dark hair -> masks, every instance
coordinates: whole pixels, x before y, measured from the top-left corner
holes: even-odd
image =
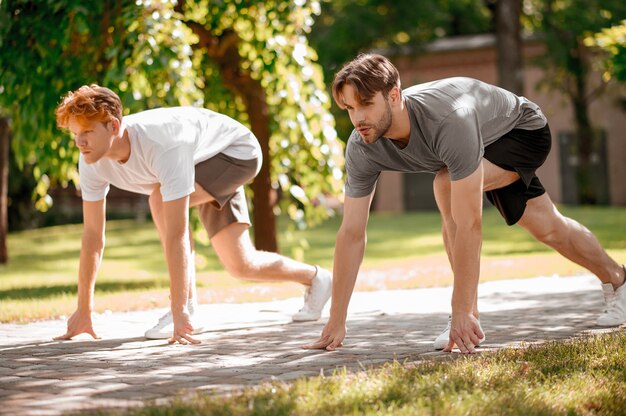
[[[88,86],[86,84],[75,91],[67,93],[62,99],[56,110],[56,118],[58,127],[63,128],[68,127],[70,117],[74,117],[81,123],[92,121],[108,122],[110,119],[115,118],[121,122],[122,118],[122,105],[119,97],[114,92],[107,88],[98,86],[97,84],[92,84]]]
[[[344,65],[340,71],[335,76],[332,87],[332,94],[335,101],[340,108],[345,108],[341,99],[341,91],[346,84],[350,84],[356,89],[357,99],[361,104],[371,99],[377,92],[381,92],[385,98],[394,87],[400,88],[400,77],[397,69],[388,59],[381,55],[375,54],[360,54],[355,59]]]

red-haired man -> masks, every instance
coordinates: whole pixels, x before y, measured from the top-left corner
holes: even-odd
[[[118,96],[111,90],[94,84],[66,94],[56,111],[58,127],[70,130],[80,151],[79,173],[83,205],[84,227],[78,281],[78,308],[68,320],[68,331],[57,339],[69,339],[81,333],[87,333],[97,338],[91,318],[94,300],[94,287],[105,244],[105,199],[110,185],[133,192],[149,195],[151,213],[159,233],[169,269],[171,308],[145,336],[149,338],[168,338],[170,342],[191,343],[199,342],[192,335],[200,331],[192,319],[196,308],[194,259],[187,208],[197,206],[203,223],[219,258],[229,273],[239,278],[260,281],[294,281],[306,286],[304,307],[292,317],[294,321],[318,320],[330,295],[331,277],[329,272],[319,267],[302,263],[277,254],[255,250],[249,236],[250,220],[242,186],[256,176],[262,163],[260,148],[255,137],[245,126],[226,116],[206,109],[190,107],[159,108],[122,117],[122,105]]]

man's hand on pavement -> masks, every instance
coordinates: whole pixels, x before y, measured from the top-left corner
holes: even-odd
[[[91,311],[85,311],[77,310],[69,317],[67,325],[67,330],[65,334],[54,338],[54,340],[69,340],[74,337],[83,333],[86,333],[90,335],[95,339],[101,339],[94,331],[91,315]]]
[[[444,348],[443,352],[451,352],[456,343],[456,345],[462,353],[475,353],[475,348],[485,336],[480,327],[478,320],[474,317],[472,313],[454,313],[453,311],[450,333],[450,339],[448,345]]]
[[[174,324],[173,335],[167,342],[171,344],[177,342],[185,345],[190,344],[197,344],[201,343],[201,341],[192,337],[193,329],[189,313],[186,311],[176,313],[172,312],[173,320]]]
[[[319,339],[313,343],[305,345],[301,348],[308,349],[325,349],[329,351],[332,351],[344,345],[342,342],[344,340],[346,333],[346,327],[345,322],[334,322],[331,318],[325,326]]]

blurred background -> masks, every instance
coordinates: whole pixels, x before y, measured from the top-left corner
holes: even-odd
[[[390,58],[400,71],[403,87],[451,76],[469,76],[504,87],[539,104],[549,120],[553,136],[552,153],[538,174],[554,200],[562,206],[605,206],[599,215],[623,218],[626,192],[626,1],[620,0],[385,0],[282,1],[202,0],[0,0],[0,264],[8,264],[12,257],[8,242],[12,238],[17,265],[40,264],[62,257],[78,262],[79,228],[60,228],[62,234],[73,237],[71,250],[58,249],[46,257],[33,257],[42,246],[54,240],[51,234],[23,234],[27,231],[81,222],[80,182],[77,170],[78,152],[70,136],[55,127],[54,111],[64,93],[93,82],[110,88],[121,96],[126,114],[161,106],[194,105],[222,112],[249,126],[259,140],[265,159],[261,172],[248,189],[253,215],[255,244],[261,249],[282,252],[303,259],[311,256],[325,264],[332,262],[332,245],[342,201],[344,145],[352,129],[348,117],[331,102],[330,87],[335,72],[360,52],[374,51]],[[408,225],[397,217],[424,211],[436,235],[438,226],[432,190],[433,175],[385,173],[381,176],[372,210],[378,214],[396,216],[398,231]],[[107,199],[107,218],[128,220],[109,227],[113,236],[117,229],[137,230],[150,217],[146,197],[112,189]],[[52,293],[0,291],[0,298],[50,296],[73,291],[73,285],[62,283]],[[163,269],[159,278],[167,283],[163,260],[136,266],[141,270]],[[7,288],[16,287],[8,278],[15,269],[0,266]],[[63,264],[61,272],[74,281],[76,267]],[[158,240],[151,230],[147,238],[158,255]],[[315,235],[315,227],[327,223],[323,236]],[[619,233],[620,221],[604,225]],[[200,230],[197,238],[200,244],[208,243]],[[323,254],[316,257],[315,246],[324,246]]]
[[[267,162],[251,189],[258,247],[277,250],[274,215],[283,212],[303,225],[316,223],[330,214],[341,191],[343,143],[352,129],[347,117],[330,102],[329,89],[335,71],[361,51],[375,51],[390,57],[400,70],[404,86],[451,76],[469,76],[502,86],[539,104],[548,117],[554,137],[553,152],[539,174],[555,201],[567,204],[626,205],[626,141],[625,34],[626,3],[619,0],[449,0],[224,1],[102,0],[91,2],[72,0],[49,1],[1,0],[0,5],[0,129],[2,186],[0,190],[1,242],[9,231],[80,220],[76,148],[66,133],[54,128],[54,110],[63,94],[89,82],[106,86],[121,94],[127,113],[161,106],[197,105],[223,112],[249,125],[263,146]],[[430,185],[432,175],[388,173],[382,176],[373,210],[398,211],[435,208]],[[145,197],[113,190],[108,201],[110,216],[144,218],[148,214]]]

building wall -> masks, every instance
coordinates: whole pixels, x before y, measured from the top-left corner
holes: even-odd
[[[470,49],[454,47],[442,48],[432,48],[430,52],[417,54],[409,53],[394,56],[388,55],[400,72],[403,88],[420,83],[453,76],[466,76],[497,84],[497,75],[496,54],[492,42],[484,42],[478,46],[469,44]],[[538,176],[555,202],[562,202],[562,195],[558,137],[560,132],[575,132],[573,111],[566,98],[558,92],[538,88],[539,83],[544,77],[544,70],[531,64],[534,59],[545,54],[545,47],[539,42],[526,42],[523,51],[525,64],[524,77],[524,96],[539,105],[548,119],[553,135],[553,143],[552,150],[546,162],[538,171]],[[606,130],[609,188],[612,205],[626,205],[626,177],[626,113],[620,106],[618,100],[626,98],[626,87],[612,84],[590,107],[590,116],[594,126]],[[374,209],[379,210],[400,211],[404,205],[403,196],[398,194],[398,189],[403,189],[397,176],[383,171],[376,191],[386,194],[378,196],[377,201],[385,200],[385,205],[374,204]]]

